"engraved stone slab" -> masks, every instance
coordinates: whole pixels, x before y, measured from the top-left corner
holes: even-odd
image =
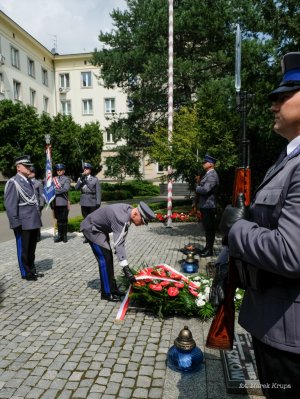
[[[236,333],[234,337],[233,348],[232,350],[224,350],[220,351],[225,376],[226,388],[228,393],[243,394],[259,395],[263,396],[260,386],[260,383],[257,375],[257,371],[254,353],[252,343],[251,335],[246,333]]]

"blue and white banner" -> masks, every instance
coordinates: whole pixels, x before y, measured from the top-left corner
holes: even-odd
[[[53,182],[52,171],[52,162],[51,149],[51,145],[49,144],[50,145],[46,145],[46,173],[44,189],[44,197],[46,201],[47,205],[48,203],[48,206],[55,197],[55,190]]]

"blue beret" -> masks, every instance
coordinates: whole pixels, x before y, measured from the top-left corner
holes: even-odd
[[[279,93],[287,92],[296,91],[300,90],[300,52],[292,52],[285,55],[282,60],[282,69],[283,77],[279,87],[272,91],[268,96],[271,101],[275,101]]]
[[[58,170],[65,170],[65,165],[61,163],[59,163],[55,165],[55,169]]]
[[[85,162],[83,166],[84,168],[88,169],[92,169],[93,168],[92,164]]]
[[[203,160],[203,163],[206,163],[207,162],[215,164],[217,161],[216,159],[208,154],[206,154]]]
[[[137,207],[140,213],[144,224],[147,225],[150,219],[155,219],[155,215],[153,211],[151,209],[145,202],[141,201]]]

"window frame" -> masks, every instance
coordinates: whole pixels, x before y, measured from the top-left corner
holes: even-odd
[[[92,88],[92,72],[90,71],[82,71],[81,74],[81,88]],[[84,79],[83,75],[87,75],[89,76],[88,79]],[[87,84],[84,83],[87,81]]]
[[[47,88],[48,86],[48,70],[42,67],[41,66],[42,74],[42,84],[46,86]]]
[[[33,78],[35,79],[35,61],[28,57],[27,59],[28,65],[28,75]]]
[[[64,115],[71,115],[72,113],[71,104],[71,100],[60,100],[61,110],[61,114]],[[65,112],[64,107],[66,105],[68,109],[67,108],[67,112]]]
[[[106,97],[108,98],[104,98],[104,113],[107,114],[114,114],[116,111],[116,102],[114,97]],[[107,107],[107,101],[111,102],[110,103],[110,107]],[[112,108],[112,101],[114,106]]]
[[[82,115],[92,115],[94,114],[93,107],[93,99],[82,99]],[[91,104],[87,106],[86,109],[87,112],[85,112],[85,104]]]
[[[18,49],[13,46],[11,46],[11,65],[14,67],[18,69],[20,69],[20,53]]]

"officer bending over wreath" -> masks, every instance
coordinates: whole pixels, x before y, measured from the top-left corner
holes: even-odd
[[[146,203],[140,202],[136,209],[127,204],[112,204],[96,210],[87,216],[82,222],[80,226],[80,230],[89,242],[95,256],[98,262],[99,266],[101,289],[101,299],[105,299],[109,301],[117,302],[123,294],[118,290],[114,276],[113,255],[109,235],[109,233],[113,233],[114,244],[114,248],[121,266],[125,275],[133,283],[135,279],[128,265],[125,247],[125,238],[128,232],[128,229],[132,223],[136,226],[147,225],[149,220],[155,218],[155,214]]]

